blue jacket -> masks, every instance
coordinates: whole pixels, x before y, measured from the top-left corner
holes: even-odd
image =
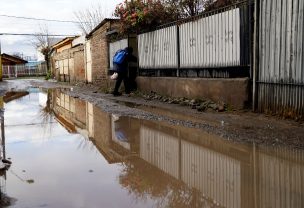
[[[113,71],[120,72],[127,72],[128,68],[128,63],[131,62],[136,62],[137,60],[137,59],[134,55],[130,54],[129,53],[125,59],[122,64],[117,64],[113,63]]]

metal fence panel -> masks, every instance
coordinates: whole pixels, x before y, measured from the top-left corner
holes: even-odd
[[[177,26],[174,26],[166,28],[147,33],[141,34],[138,37],[139,63],[139,67],[145,69],[176,68],[178,67],[177,48]]]
[[[113,61],[112,61],[114,56],[117,50],[118,51],[119,49],[123,49],[127,47],[128,47],[128,39],[122,39],[122,40],[111,43],[110,42],[109,49],[109,57],[110,69],[113,69]]]
[[[241,63],[241,57],[240,50],[241,52],[240,27],[240,8],[236,8],[231,10],[194,21],[182,24],[180,27],[180,64],[181,68],[209,68],[218,67],[239,66]]]
[[[304,116],[304,89],[303,48],[304,44],[303,37],[303,30],[304,20],[303,16],[304,4],[302,0],[260,0],[259,47],[259,63],[258,86],[258,105],[259,111],[265,111],[286,114],[294,117],[299,115]]]

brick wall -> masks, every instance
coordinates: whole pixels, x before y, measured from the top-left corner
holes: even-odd
[[[108,46],[106,36],[107,29],[110,28],[110,22],[107,22],[96,31],[93,34],[91,38],[91,44],[92,64],[92,80],[93,84],[100,85],[104,86],[105,85],[108,66]]]
[[[91,41],[92,66],[92,80],[93,84],[98,85],[102,87],[108,87],[109,85],[108,80],[109,58],[109,49],[108,42],[106,34],[109,30],[112,30],[118,27],[118,22],[114,20],[110,20],[106,22],[99,28],[94,32],[92,34],[89,38]]]

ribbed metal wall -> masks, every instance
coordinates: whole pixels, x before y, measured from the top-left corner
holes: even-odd
[[[304,164],[303,166],[304,156],[303,151],[284,151],[283,149],[279,149],[275,152],[279,157],[276,157],[261,153],[259,156],[259,176],[258,185],[259,189],[258,194],[258,203],[259,203],[257,207],[264,208],[272,207],[281,208],[289,207],[296,208],[304,207]],[[288,160],[278,158],[286,155],[288,157],[289,154],[294,160]]]
[[[181,68],[210,68],[215,67],[240,66],[240,9],[236,8],[228,11],[183,24],[180,27],[180,64]]]
[[[122,40],[114,42],[109,44],[109,57],[110,69],[114,68],[113,67],[113,58],[117,50],[118,51],[119,49],[123,49],[127,47],[128,47],[128,39],[122,39]]]
[[[220,207],[235,208],[241,207],[241,162],[238,161],[228,156],[217,153],[213,151],[185,141],[181,141],[181,168],[182,166],[181,174],[181,178],[186,184],[199,190],[209,198],[213,199],[214,203],[220,205]]]
[[[166,173],[178,179],[179,179],[179,140],[176,138],[161,132],[142,126],[140,129],[140,157],[146,161],[160,169]]]
[[[138,37],[139,64],[139,67],[143,69],[155,69],[178,68],[177,47],[177,26],[172,26],[167,28],[166,28],[147,33],[141,34]]]
[[[303,31],[304,23],[303,19],[304,0],[260,0],[259,45],[259,62],[258,85],[258,108],[261,112],[265,111],[284,114],[290,116],[295,117],[304,115],[304,59],[303,54],[304,40]]]

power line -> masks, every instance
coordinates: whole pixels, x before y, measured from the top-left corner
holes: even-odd
[[[15,18],[20,19],[34,20],[39,21],[57,22],[66,23],[89,23],[87,22],[82,22],[67,20],[56,20],[52,19],[36,18],[30,17],[18,16],[6,15],[2,15],[0,14],[1,17]]]
[[[71,35],[55,34],[39,34],[23,33],[0,33],[0,37],[1,35],[6,36],[38,36],[53,37],[63,37],[70,36],[74,36],[76,35]]]

